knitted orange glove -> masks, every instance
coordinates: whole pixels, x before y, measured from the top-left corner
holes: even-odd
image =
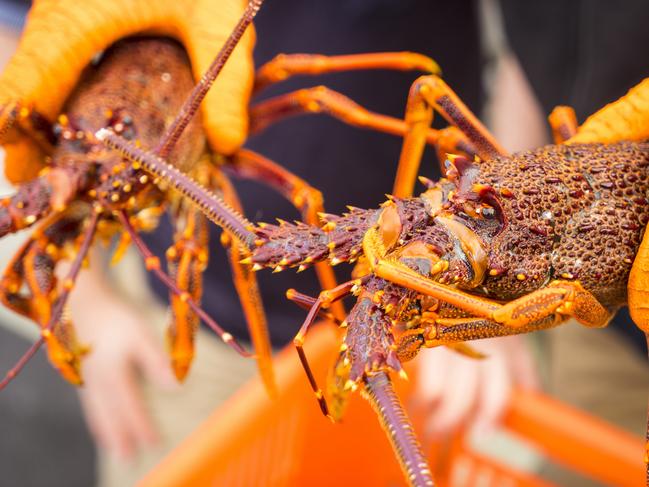
[[[179,40],[188,51],[196,80],[200,77],[209,65],[239,19],[246,5],[245,0],[162,0],[153,2],[145,0],[89,0],[82,2],[71,0],[37,0],[31,11],[17,51],[0,76],[0,140],[6,151],[5,173],[10,182],[17,183],[33,178],[43,165],[44,154],[41,148],[22,132],[2,129],[11,115],[15,115],[16,102],[26,108],[32,108],[52,121],[57,117],[67,97],[77,82],[84,68],[96,54],[123,37],[139,34],[171,36]],[[245,140],[247,129],[247,107],[254,76],[252,58],[254,31],[249,29],[205,99],[202,108],[202,118],[210,144],[215,151],[228,154],[239,148]]]

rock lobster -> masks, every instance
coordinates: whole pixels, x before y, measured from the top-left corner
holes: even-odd
[[[431,74],[414,82],[406,109],[406,134],[393,195],[377,210],[354,209],[342,216],[322,214],[322,226],[288,223],[253,225],[222,204],[217,206],[199,186],[185,183],[185,176],[161,160],[104,129],[97,136],[157,177],[167,174],[172,184],[212,215],[212,219],[238,237],[252,252],[244,261],[259,270],[265,267],[280,271],[288,267],[305,268],[324,259],[333,264],[358,261],[355,278],[312,298],[289,289],[288,297],[311,310],[294,342],[323,413],[338,417],[348,391],[362,384],[382,419],[409,481],[415,485],[432,484],[430,472],[395,399],[387,394],[388,371],[401,371],[401,362],[413,358],[421,347],[451,346],[468,355],[475,354],[465,341],[529,332],[556,326],[573,317],[587,327],[605,327],[617,309],[628,303],[634,320],[645,333],[649,329],[644,311],[646,246],[642,233],[649,219],[647,200],[649,157],[645,108],[649,108],[646,81],[578,126],[573,111],[560,106],[549,116],[557,144],[509,156],[441,79]],[[341,325],[347,329],[335,370],[332,412],[311,371],[301,345],[308,329],[318,315],[331,304],[353,293],[358,300]],[[437,182],[422,180],[428,189],[417,198],[410,197],[434,109],[461,131],[455,137],[438,141],[449,155],[444,165],[445,178]]]
[[[391,392],[387,371],[401,371],[401,361],[411,359],[422,346],[448,345],[470,354],[469,340],[531,331],[554,326],[573,316],[588,326],[605,326],[616,308],[629,302],[635,322],[646,332],[648,328],[642,305],[647,244],[641,240],[649,215],[646,197],[649,157],[647,125],[647,81],[632,91],[624,98],[599,112],[579,128],[570,109],[560,108],[551,117],[557,145],[509,156],[439,77],[429,74],[414,83],[406,108],[405,138],[393,196],[377,210],[352,209],[345,216],[322,215],[322,225],[305,224],[253,225],[208,189],[159,157],[123,139],[115,128],[98,130],[96,137],[131,161],[130,170],[147,172],[193,201],[206,216],[225,228],[244,249],[243,265],[261,268],[307,267],[323,260],[333,264],[358,261],[354,279],[322,292],[317,300],[290,290],[288,296],[311,310],[294,341],[324,413],[338,415],[348,391],[361,383],[384,423],[410,483],[417,485],[433,484],[430,472],[396,397]],[[336,407],[331,411],[309,368],[301,343],[310,325],[327,307],[351,294],[358,296],[355,306],[340,325],[347,328],[337,364],[333,400]],[[438,182],[424,181],[428,189],[417,198],[411,197],[424,144],[431,139],[446,153],[445,178]],[[442,133],[430,131],[433,107],[456,128]],[[128,218],[120,218],[136,244],[140,244]],[[191,110],[182,110],[178,125],[191,121]],[[176,293],[185,303],[193,303],[187,291]],[[79,254],[90,244],[86,238]],[[158,271],[155,261],[147,260]]]
[[[157,144],[165,130],[172,131],[173,114],[180,110],[180,102],[191,87],[190,66],[198,77],[214,55],[214,47],[223,44],[245,2],[235,1],[231,3],[199,2],[157,6],[152,10],[137,0],[126,5],[91,3],[80,10],[59,2],[41,2],[32,9],[18,52],[2,74],[1,116],[2,142],[7,154],[6,173],[9,180],[20,186],[16,195],[3,200],[0,216],[1,235],[26,228],[80,199],[87,203],[102,202],[99,234],[108,239],[120,230],[112,211],[126,209],[137,231],[156,226],[156,217],[171,200],[178,222],[176,243],[166,253],[172,280],[171,302],[174,316],[168,333],[174,371],[179,379],[185,378],[193,356],[193,337],[201,311],[192,311],[201,296],[200,274],[207,264],[205,219],[168,192],[152,190],[149,177],[138,170],[125,169],[116,158],[107,155],[92,135],[97,129],[108,126],[148,147]],[[343,106],[355,109],[355,124],[368,113],[337,93],[319,88],[288,94],[248,107],[229,102],[243,97],[254,88],[254,92],[292,75],[364,68],[437,71],[434,61],[412,53],[386,53],[328,58],[323,56],[281,56],[260,68],[254,81],[248,71],[253,35],[242,28],[226,45],[215,66],[227,76],[213,79],[216,88],[207,93],[200,124],[206,134],[199,133],[194,121],[189,128],[193,134],[179,140],[186,151],[178,155],[170,152],[175,140],[166,147],[159,145],[161,155],[169,154],[219,193],[237,208],[237,195],[220,167],[237,176],[261,180],[273,186],[299,209],[305,220],[316,224],[322,205],[322,195],[296,176],[250,150],[237,150],[246,134],[248,119],[253,133],[288,115],[327,110],[340,117]],[[11,308],[36,320],[44,329],[51,317],[51,305],[57,301],[56,282],[50,274],[55,264],[54,254],[78,236],[78,229],[64,237],[59,235],[67,221],[37,235],[39,243],[29,243],[14,260],[4,278],[4,300]],[[224,235],[223,241],[229,248],[235,283],[249,327],[261,374],[270,392],[274,385],[265,317],[252,267],[240,262],[239,248]],[[50,360],[71,382],[80,383],[79,358],[84,349],[76,344],[73,330],[67,323],[55,326],[59,337],[46,334]],[[124,47],[106,52],[98,66],[83,70],[97,52],[123,37],[136,34],[169,35],[180,39],[188,50],[189,61],[169,47],[156,49],[151,40],[148,48]],[[378,129],[401,135],[406,127],[400,120],[377,116]],[[332,269],[326,263],[316,268],[323,287],[335,286]],[[206,137],[216,156],[199,164]],[[211,327],[240,352],[244,351],[210,318]],[[48,261],[41,275],[33,275],[35,254]],[[163,59],[148,66],[132,65],[134,59]],[[127,230],[117,253],[118,257],[133,237]],[[65,95],[85,72],[84,77],[64,106]],[[68,6],[74,13],[73,19],[64,21],[61,16]],[[28,296],[20,294],[22,283],[30,287]],[[33,310],[35,301],[43,302],[39,312]],[[37,290],[31,281],[42,279]],[[53,92],[48,86],[55,84],[61,89]],[[58,117],[58,123],[53,125],[48,120]],[[60,26],[53,34],[51,25]],[[158,266],[152,257],[149,265]]]

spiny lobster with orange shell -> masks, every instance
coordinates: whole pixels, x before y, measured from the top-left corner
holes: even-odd
[[[336,419],[342,411],[347,393],[361,384],[378,411],[410,484],[431,485],[430,472],[396,397],[390,394],[388,372],[402,372],[401,363],[414,357],[422,347],[449,346],[469,355],[476,355],[466,341],[528,332],[554,327],[572,318],[589,327],[605,326],[619,307],[629,303],[633,319],[646,334],[649,328],[643,301],[647,293],[645,265],[649,240],[642,235],[649,218],[649,145],[645,122],[649,108],[649,79],[632,89],[625,97],[599,111],[578,128],[573,110],[559,106],[549,117],[557,144],[509,156],[444,82],[434,74],[415,81],[406,108],[407,130],[393,195],[377,210],[354,209],[342,216],[322,214],[321,227],[301,223],[255,226],[209,196],[203,188],[188,181],[186,176],[149,152],[136,147],[106,129],[96,135],[156,176],[167,175],[174,185],[250,248],[252,255],[243,261],[260,269],[267,267],[278,271],[288,267],[307,267],[318,261],[358,262],[353,279],[312,298],[289,289],[287,296],[310,311],[294,342],[322,411]],[[347,328],[329,394],[334,407],[330,407],[309,366],[301,345],[310,326],[332,303],[353,294],[358,300],[341,326]],[[442,148],[450,154],[445,161],[445,178],[437,182],[422,179],[427,188],[419,197],[411,197],[419,164],[435,109],[462,133]],[[604,126],[607,144],[597,142]]]

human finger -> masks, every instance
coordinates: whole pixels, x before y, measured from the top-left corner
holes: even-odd
[[[449,351],[442,348],[427,350],[423,350],[418,358],[418,372],[416,380],[415,393],[413,399],[413,403],[417,406],[427,405],[437,401],[445,388],[445,380],[448,363],[448,357]]]
[[[479,387],[475,412],[471,422],[471,430],[474,435],[485,435],[496,428],[509,401],[512,389],[512,373],[508,366],[507,351],[501,353],[495,353],[490,357],[484,360],[480,370]]]
[[[136,343],[132,344],[133,348],[133,358],[135,362],[142,370],[146,378],[150,380],[155,384],[160,387],[167,390],[172,390],[178,387],[178,383],[173,374],[168,356],[159,342],[145,326],[139,326],[135,338]]]
[[[534,355],[526,337],[522,337],[518,336],[509,342],[510,352],[510,366],[514,379],[516,385],[528,390],[537,390],[541,389],[541,382],[538,365],[536,364]]]
[[[439,397],[434,410],[427,421],[426,428],[427,434],[438,435],[446,434],[455,429],[466,420],[476,401],[479,384],[479,363],[461,356],[454,357],[450,356],[444,382],[444,388]]]
[[[80,391],[80,401],[85,420],[91,435],[99,448],[107,451],[122,460],[129,460],[132,456],[134,451],[132,441],[120,414],[111,407],[111,401],[104,391],[92,388],[87,390],[84,386]]]
[[[158,441],[158,434],[149,413],[146,408],[139,385],[136,381],[132,367],[132,363],[126,362],[120,366],[110,378],[111,403],[117,413],[121,416],[129,434],[139,445],[143,446],[153,444]]]

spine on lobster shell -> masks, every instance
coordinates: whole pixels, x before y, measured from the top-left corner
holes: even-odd
[[[405,476],[412,487],[434,486],[430,468],[415,435],[414,429],[402,406],[400,401],[393,388],[390,380],[386,373],[381,372],[368,376],[365,380],[365,396],[368,400],[379,417],[383,428],[386,432],[399,461]]]

